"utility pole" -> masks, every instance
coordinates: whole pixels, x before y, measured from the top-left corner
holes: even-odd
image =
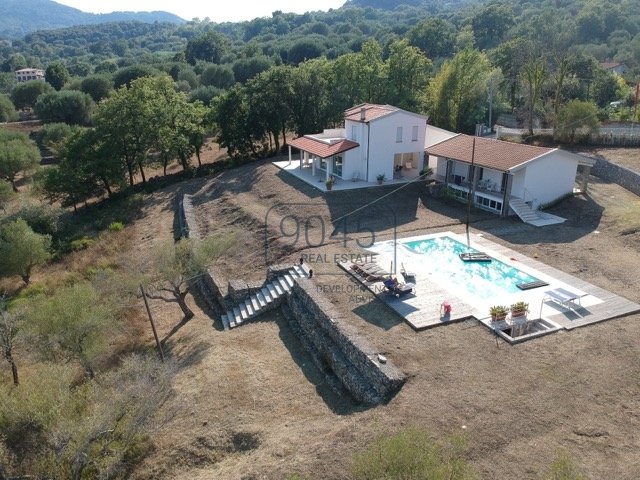
[[[164,356],[161,344],[159,339],[154,321],[149,307],[146,295],[144,288],[142,284],[140,284],[140,290],[143,297],[144,302],[149,319],[152,329],[156,344],[159,355],[162,362],[164,363]]]

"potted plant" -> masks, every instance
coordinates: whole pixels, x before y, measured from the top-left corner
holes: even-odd
[[[327,191],[331,191],[333,186],[335,182],[335,179],[332,174],[325,182],[325,183]]]
[[[380,185],[384,182],[385,178],[385,174],[383,173],[379,174],[378,174],[376,178],[379,185]]]
[[[430,167],[426,166],[419,172],[420,178],[423,180],[427,180],[427,177],[431,176],[433,173],[433,169]]]
[[[509,312],[509,308],[505,306],[497,305],[495,306],[490,307],[490,313],[492,321],[495,322],[505,320]]]
[[[528,310],[529,304],[523,301],[519,301],[511,305],[510,309],[512,318],[515,317],[519,317],[527,314]]]

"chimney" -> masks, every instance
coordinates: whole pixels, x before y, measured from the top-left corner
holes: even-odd
[[[365,107],[361,107],[360,114],[360,121],[364,122],[366,117],[366,109]]]

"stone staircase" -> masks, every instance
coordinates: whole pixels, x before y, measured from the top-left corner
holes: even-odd
[[[309,273],[306,265],[297,265],[284,272],[279,273],[270,280],[264,283],[262,287],[253,292],[248,298],[230,309],[221,317],[223,325],[226,330],[237,327],[253,319],[259,315],[279,305],[287,292],[289,292],[294,285],[294,278],[308,277]]]

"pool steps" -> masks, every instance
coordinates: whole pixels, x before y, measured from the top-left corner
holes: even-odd
[[[308,277],[309,273],[306,265],[296,265],[287,271],[277,276],[252,293],[248,298],[236,305],[230,308],[220,317],[225,330],[237,327],[255,318],[266,311],[271,309],[275,303],[294,287],[294,278]]]

